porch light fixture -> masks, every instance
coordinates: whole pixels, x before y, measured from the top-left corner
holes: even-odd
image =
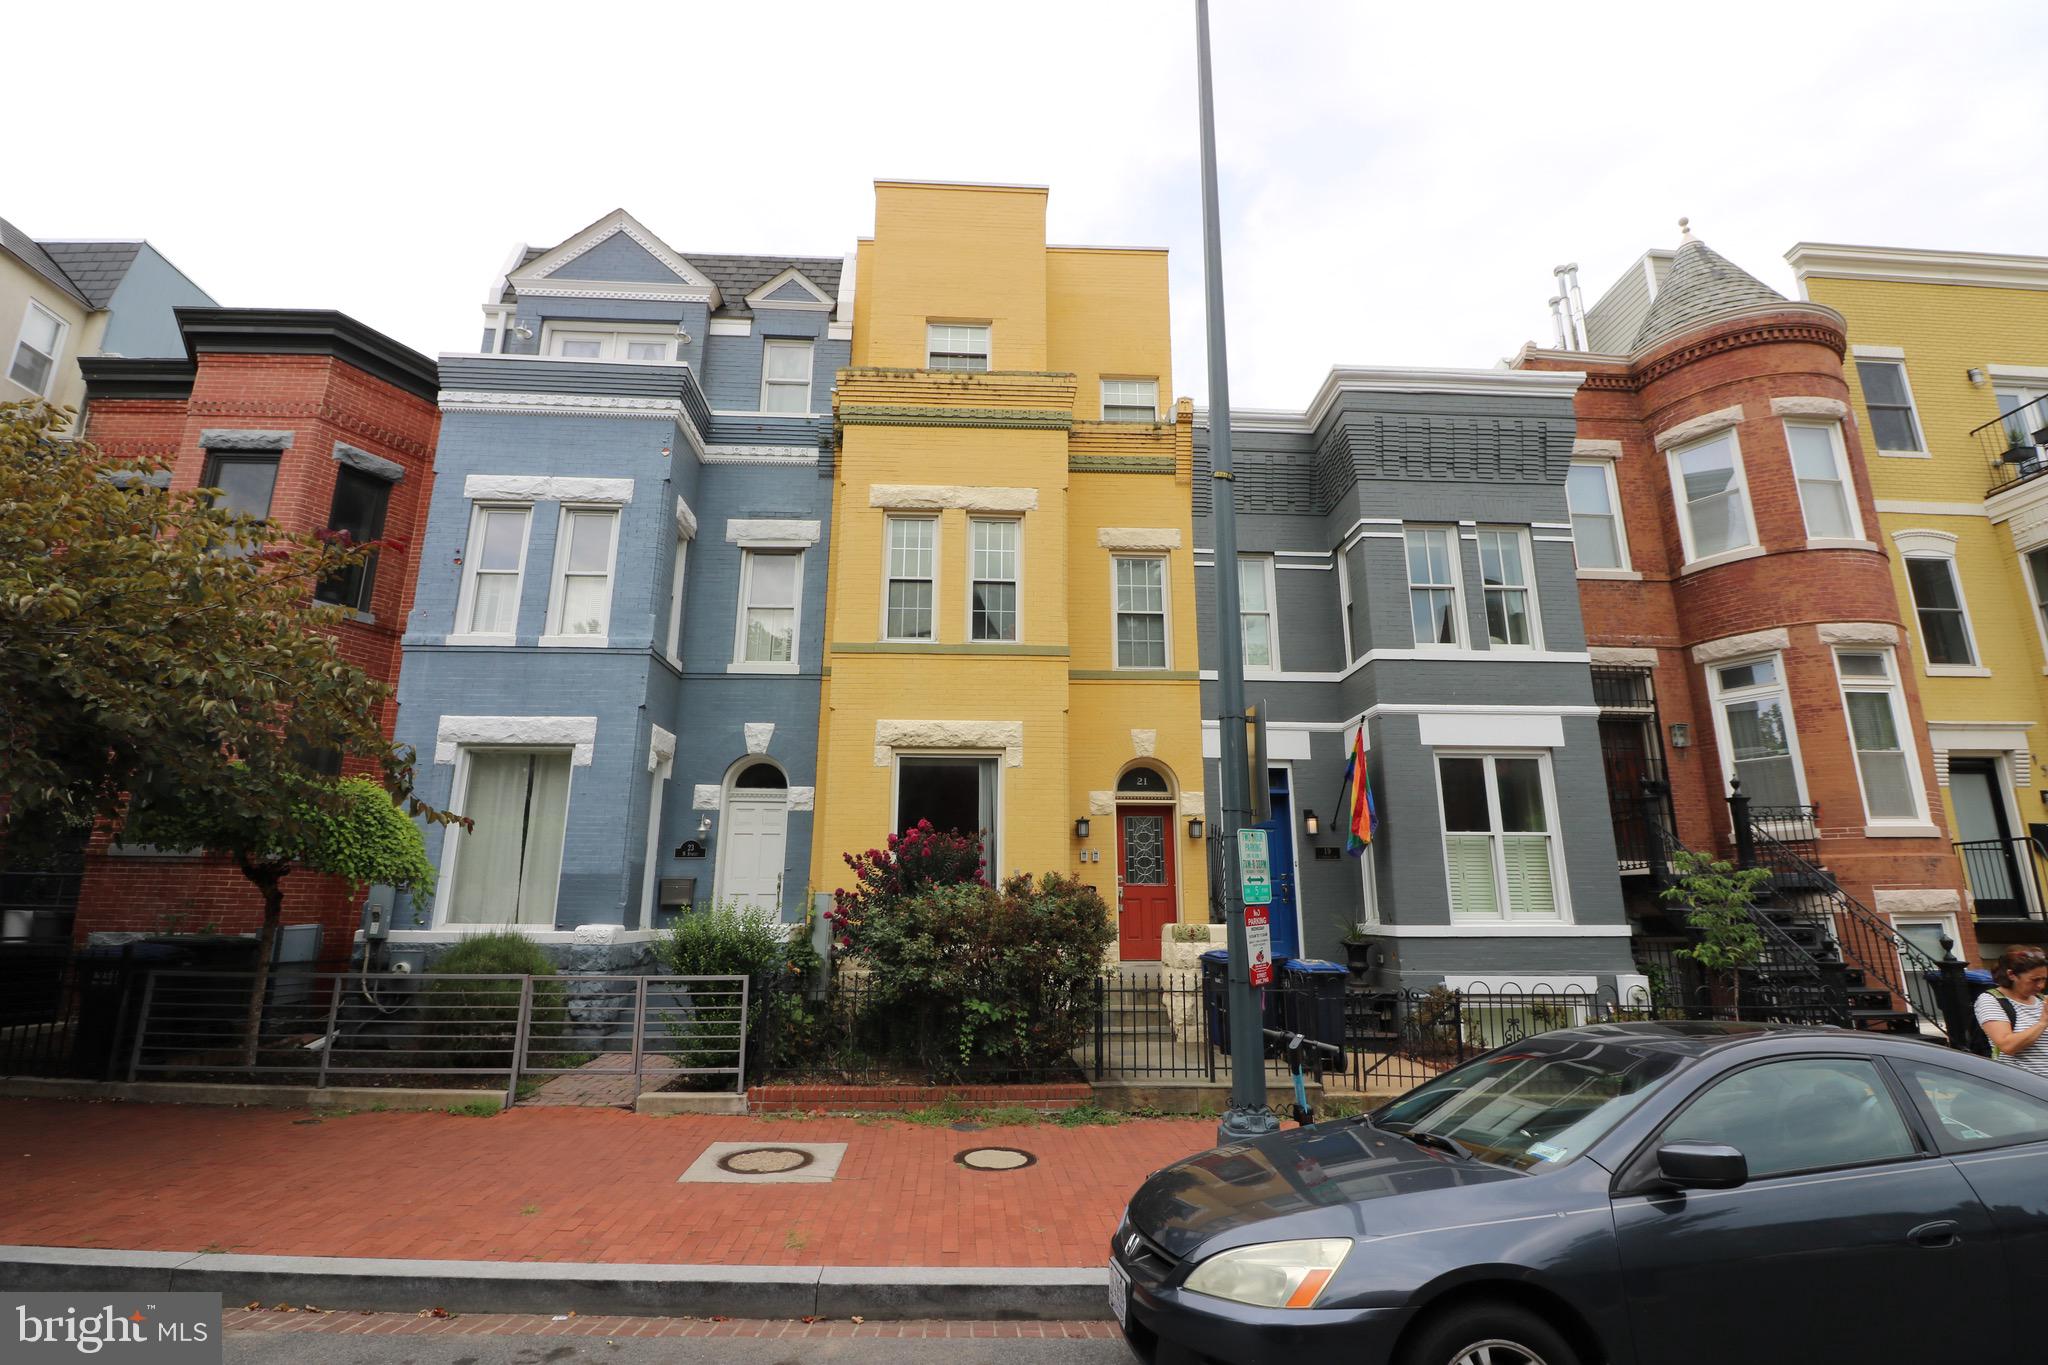
[[[1075,837],[1079,839],[1088,839],[1090,832],[1090,820],[1086,817],[1076,818],[1074,825]]]
[[[509,329],[510,333],[523,341],[531,341],[535,335],[531,327],[520,321],[514,321]]]
[[[1190,816],[1187,825],[1189,839],[1200,841],[1204,836],[1204,822],[1201,816]]]
[[[1304,827],[1307,834],[1314,837],[1320,833],[1320,820],[1313,810],[1304,808]]]
[[[1986,383],[1987,375],[1983,369],[1973,367],[1966,370],[1966,375],[1972,386],[1981,387]]]
[[[1683,749],[1689,747],[1690,741],[1690,724],[1685,722],[1673,722],[1669,728],[1670,744],[1673,749]]]

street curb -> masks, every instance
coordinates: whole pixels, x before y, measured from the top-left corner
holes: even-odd
[[[413,1311],[435,1307],[462,1312],[795,1318],[1085,1320],[1107,1317],[1106,1274],[1101,1268],[712,1266],[573,1262],[512,1262],[241,1255],[0,1245],[0,1285],[12,1292],[138,1290],[219,1292],[228,1306],[257,1301],[364,1310]]]

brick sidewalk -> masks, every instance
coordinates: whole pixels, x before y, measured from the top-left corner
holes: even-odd
[[[1076,1129],[1047,1124],[966,1132],[881,1120],[636,1115],[619,1110],[519,1109],[488,1119],[433,1113],[363,1113],[315,1118],[304,1111],[44,1100],[0,1100],[0,1243],[126,1249],[403,1258],[757,1265],[1086,1266],[1100,1261],[1126,1199],[1152,1170],[1214,1143],[1213,1119],[1155,1119]],[[677,1183],[677,1177],[712,1141],[847,1143],[844,1162],[830,1183],[755,1185]],[[954,1163],[955,1154],[977,1145],[1022,1148],[1038,1158],[1025,1169],[977,1173]]]
[[[892,1339],[1079,1339],[1110,1340],[1120,1335],[1111,1322],[907,1321],[856,1323],[846,1320],[776,1320],[486,1314],[460,1314],[439,1318],[421,1314],[251,1310],[228,1308],[222,1318],[225,1333],[302,1333],[357,1336],[486,1336],[743,1338],[784,1340],[869,1338]]]

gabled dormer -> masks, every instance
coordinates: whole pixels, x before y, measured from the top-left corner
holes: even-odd
[[[782,309],[806,311],[832,311],[836,302],[825,290],[796,267],[791,266],[767,281],[746,296],[747,309],[757,312],[766,309]]]
[[[714,310],[722,303],[715,283],[622,208],[612,212],[553,248],[536,255],[515,268],[507,278],[511,290],[520,297],[555,297],[589,299],[674,299],[701,303]]]

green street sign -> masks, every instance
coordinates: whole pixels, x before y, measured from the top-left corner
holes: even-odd
[[[1266,905],[1272,902],[1272,890],[1267,830],[1250,828],[1238,831],[1240,880],[1243,902],[1248,905]]]

